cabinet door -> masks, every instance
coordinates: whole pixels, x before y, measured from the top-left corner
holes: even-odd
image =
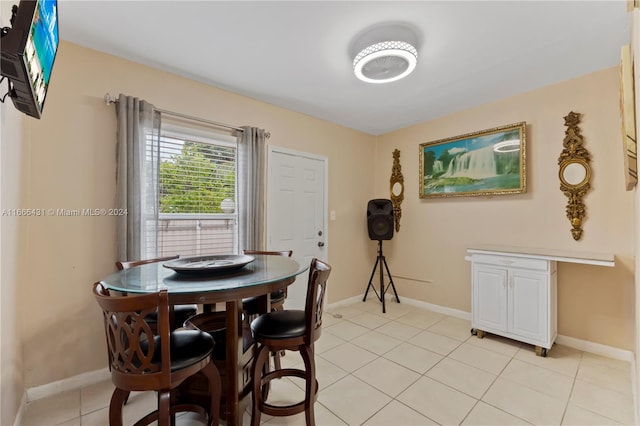
[[[507,270],[498,268],[480,265],[473,265],[472,294],[472,298],[473,326],[488,331],[494,330],[507,331]]]
[[[509,332],[525,337],[539,341],[547,341],[548,327],[549,310],[547,277],[545,274],[522,270],[515,269],[510,271],[509,282]]]

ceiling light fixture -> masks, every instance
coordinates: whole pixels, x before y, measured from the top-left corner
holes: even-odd
[[[415,68],[417,64],[417,50],[412,44],[402,41],[383,41],[369,46],[360,51],[355,57],[353,63],[354,73],[358,79],[370,83],[386,83],[396,81],[405,77],[411,73]]]

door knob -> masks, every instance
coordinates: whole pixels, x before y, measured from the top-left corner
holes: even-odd
[[[323,247],[324,246],[324,242],[318,242],[318,247]]]

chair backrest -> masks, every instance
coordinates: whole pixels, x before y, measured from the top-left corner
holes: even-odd
[[[257,254],[255,255],[278,255],[282,256],[291,257],[293,252],[292,250],[274,251],[249,250],[242,250],[245,255]]]
[[[143,389],[151,385],[155,387],[169,386],[171,379],[168,294],[166,290],[154,293],[121,297],[111,295],[101,283],[95,283],[93,289],[94,295],[103,312],[104,322],[112,380],[116,386],[132,390]],[[144,317],[158,310],[157,335]]]
[[[309,345],[319,338],[321,329],[323,312],[327,281],[331,271],[331,267],[326,263],[315,258],[312,259],[310,267],[305,307],[306,329],[305,344]]]
[[[169,256],[154,258],[140,260],[128,261],[120,261],[116,262],[116,266],[118,270],[122,270],[145,264],[171,260],[179,258],[178,254],[177,255]]]

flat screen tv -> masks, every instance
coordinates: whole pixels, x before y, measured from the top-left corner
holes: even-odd
[[[14,6],[11,20],[12,28],[4,28],[0,40],[0,74],[8,78],[10,85],[9,95],[18,110],[37,119],[41,117],[53,66],[59,42],[57,0],[21,0],[18,7]]]

